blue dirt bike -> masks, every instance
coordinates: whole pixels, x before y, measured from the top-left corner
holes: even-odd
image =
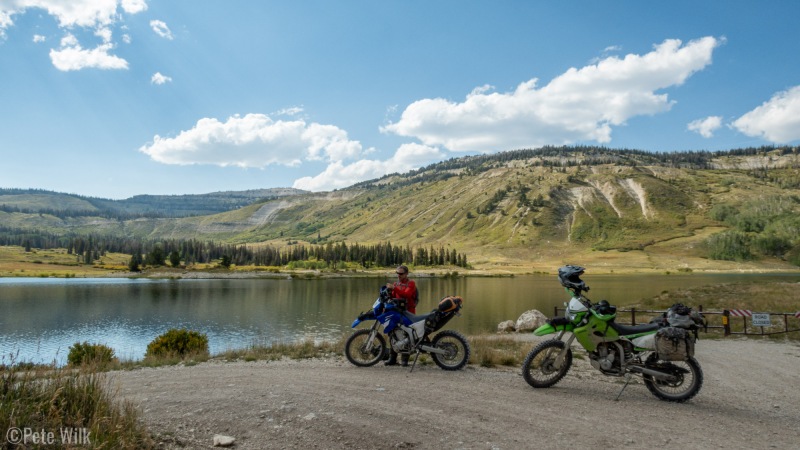
[[[456,331],[450,330],[442,331],[431,337],[432,334],[440,329],[453,317],[460,314],[463,302],[461,297],[453,296],[442,299],[437,307],[427,314],[413,315],[405,310],[405,300],[391,298],[391,290],[384,287],[371,309],[360,314],[352,325],[352,329],[365,321],[375,321],[370,328],[357,330],[347,340],[345,346],[345,355],[352,364],[363,368],[374,365],[383,359],[389,351],[384,333],[388,338],[389,344],[394,351],[401,355],[416,355],[411,368],[412,372],[420,354],[430,354],[435,364],[445,370],[460,370],[467,364],[470,354],[470,347],[465,337]],[[383,334],[379,331],[383,325]]]

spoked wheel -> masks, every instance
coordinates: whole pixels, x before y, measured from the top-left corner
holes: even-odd
[[[660,380],[650,375],[643,375],[644,382],[649,391],[659,399],[672,402],[683,402],[688,400],[695,396],[702,387],[703,379],[703,375],[702,370],[699,364],[693,357],[685,361],[669,361],[659,360],[656,353],[652,353],[647,359],[645,363],[646,367],[669,373],[678,378],[674,381]]]
[[[345,347],[345,355],[350,362],[355,365],[361,367],[368,367],[374,365],[382,359],[386,349],[386,343],[384,338],[377,330],[369,329],[363,329],[357,331],[350,336],[346,342]]]
[[[560,367],[556,367],[556,359],[565,346],[565,342],[558,340],[549,340],[539,343],[528,355],[523,364],[523,376],[526,382],[531,386],[535,388],[545,388],[553,386],[563,378],[571,367],[572,361],[572,354],[571,349],[568,349]]]
[[[431,357],[437,366],[444,370],[457,370],[461,369],[467,364],[470,354],[470,347],[465,337],[456,331],[450,330],[439,332],[432,340],[431,345],[437,349],[444,350],[444,354],[435,353],[431,353]]]

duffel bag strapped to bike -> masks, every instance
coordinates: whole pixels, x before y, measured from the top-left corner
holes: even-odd
[[[439,330],[441,328],[460,310],[463,304],[463,298],[456,296],[447,296],[442,299],[436,308],[431,311],[431,313],[425,321],[425,328],[428,333]]]
[[[438,305],[437,310],[441,312],[447,312],[456,311],[460,309],[463,303],[463,298],[458,296],[447,296],[440,301]]]
[[[694,356],[695,338],[687,329],[675,327],[666,327],[661,329],[656,333],[655,342],[655,350],[658,355],[659,359],[669,361],[684,361]]]
[[[693,311],[691,307],[688,307],[680,303],[676,303],[669,308],[664,314],[666,321],[670,326],[695,330],[698,328],[707,326],[707,322],[701,312]]]

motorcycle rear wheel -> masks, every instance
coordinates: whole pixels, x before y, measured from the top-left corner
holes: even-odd
[[[665,381],[659,380],[649,375],[644,374],[643,379],[644,383],[650,392],[656,397],[662,400],[679,403],[686,401],[694,397],[701,389],[703,382],[703,373],[699,364],[693,357],[685,361],[667,361],[659,360],[656,354],[652,353],[645,362],[645,366],[655,368],[661,370],[670,372],[679,376],[679,380],[674,382]]]
[[[444,350],[446,354],[431,353],[431,357],[437,366],[444,370],[460,370],[467,364],[470,356],[470,347],[465,337],[456,331],[450,330],[446,330],[437,334],[430,343],[435,348]]]
[[[559,382],[566,374],[570,368],[572,363],[572,354],[571,349],[567,350],[565,357],[560,368],[556,368],[554,365],[556,358],[566,345],[563,341],[553,339],[542,342],[532,349],[523,363],[522,370],[523,377],[528,384],[535,388],[547,388],[552,386]]]
[[[344,352],[347,359],[353,364],[359,367],[368,367],[374,365],[380,361],[387,350],[385,338],[377,331],[370,329],[361,329],[352,334],[346,341]],[[367,349],[367,345],[369,341],[371,333],[375,333],[371,348]]]

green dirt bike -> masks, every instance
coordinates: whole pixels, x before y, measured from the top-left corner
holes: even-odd
[[[585,269],[578,266],[566,266],[559,269],[559,281],[572,295],[564,317],[553,318],[533,332],[538,336],[557,334],[553,339],[541,342],[529,353],[523,364],[523,376],[527,383],[535,388],[548,388],[559,382],[569,371],[573,359],[571,344],[575,339],[587,351],[591,365],[607,376],[625,377],[626,381],[617,398],[621,395],[633,375],[642,376],[647,389],[659,399],[672,402],[683,402],[695,396],[701,388],[703,381],[703,374],[700,366],[694,358],[694,345],[697,335],[695,326],[693,337],[690,332],[694,324],[671,326],[666,321],[635,326],[622,325],[615,322],[616,308],[604,300],[594,304],[581,293],[590,289],[580,278]],[[569,333],[569,339],[562,340]]]

